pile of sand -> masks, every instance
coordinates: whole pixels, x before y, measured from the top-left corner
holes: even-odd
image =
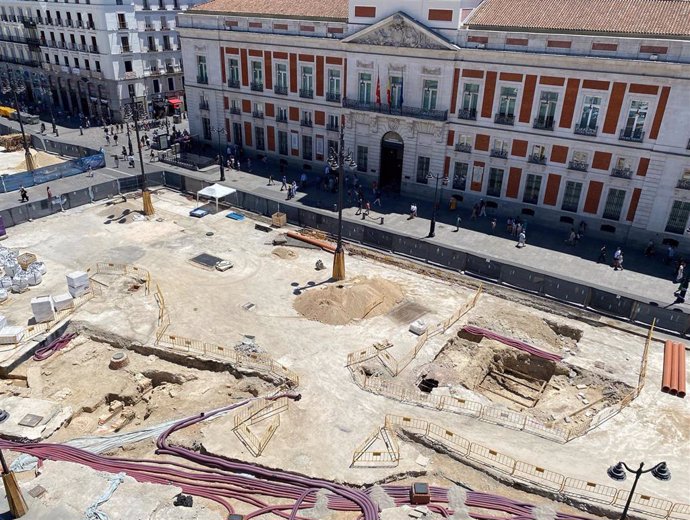
[[[273,249],[272,254],[282,259],[294,259],[298,257],[297,253],[291,249],[286,247],[277,247]]]
[[[344,325],[354,320],[369,318],[387,313],[404,298],[403,292],[397,284],[380,278],[374,279],[363,277],[358,277],[343,284],[333,285],[318,289],[309,289],[297,297],[294,304],[295,309],[304,316],[309,319],[332,325]]]

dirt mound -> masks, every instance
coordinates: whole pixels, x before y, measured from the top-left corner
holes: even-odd
[[[372,279],[364,277],[358,277],[344,284],[333,285],[320,289],[307,290],[296,298],[294,305],[295,309],[304,316],[309,319],[332,325],[344,325],[354,320],[374,317],[388,312],[404,298],[403,292],[397,284],[383,279]]]
[[[298,257],[297,253],[291,249],[284,247],[277,247],[273,249],[272,254],[282,259],[294,259]]]

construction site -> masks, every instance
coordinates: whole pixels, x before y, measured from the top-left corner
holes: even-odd
[[[0,285],[0,447],[4,456],[3,478],[22,498],[9,491],[2,510],[31,519],[247,519],[392,520],[411,518],[570,520],[619,517],[628,502],[628,517],[690,520],[690,414],[685,397],[685,347],[652,328],[635,325],[374,250],[346,243],[346,279],[331,279],[332,237],[241,211],[207,205],[202,219],[191,215],[200,204],[184,193],[161,189],[152,194],[155,215],[144,216],[141,196],[118,196],[13,227],[0,245],[4,273]],[[606,470],[622,461],[633,467],[664,462],[672,480],[644,477],[631,495],[631,481],[612,481]]]

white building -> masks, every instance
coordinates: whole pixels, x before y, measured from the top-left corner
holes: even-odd
[[[142,101],[146,98],[151,111],[179,105],[184,93],[180,44],[176,28],[176,15],[194,4],[194,0],[100,0],[96,1],[84,0],[37,1],[33,0],[3,0],[0,5],[0,66],[25,80],[30,99],[36,102],[52,102],[54,109],[76,115],[84,114],[99,122],[102,117],[120,122],[122,104],[135,100]]]
[[[218,136],[211,129],[226,128],[226,139],[252,153],[279,156],[304,168],[321,172],[330,148],[336,148],[341,122],[345,121],[345,146],[355,153],[361,177],[388,190],[432,195],[434,174],[446,177],[445,196],[456,194],[467,205],[484,198],[491,209],[567,227],[585,220],[590,232],[623,238],[679,241],[686,233],[690,211],[690,65],[690,3],[683,0],[591,0],[591,11],[584,17],[577,0],[486,0],[481,4],[465,0],[367,0],[303,1],[213,0],[179,15],[192,133],[214,144]]]

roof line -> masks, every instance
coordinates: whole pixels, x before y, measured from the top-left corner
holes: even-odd
[[[534,33],[560,35],[558,34],[576,35],[629,37],[638,38],[643,37],[662,40],[689,40],[690,37],[685,35],[664,33],[626,32],[612,32],[596,31],[578,30],[555,28],[508,26],[480,25],[465,24],[465,27],[470,30],[482,30],[502,32]]]
[[[193,8],[185,11],[184,14],[201,14],[223,16],[250,17],[266,19],[287,19],[311,21],[342,22],[347,22],[348,18],[332,17],[320,17],[304,15],[297,16],[277,14],[258,13],[238,12],[211,10],[205,10],[197,8]]]

